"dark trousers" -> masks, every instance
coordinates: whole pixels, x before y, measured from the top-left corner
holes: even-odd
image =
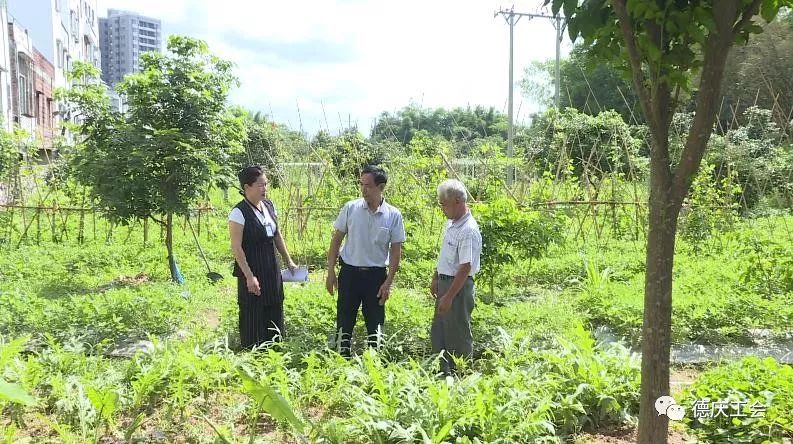
[[[386,268],[373,267],[365,270],[342,263],[338,279],[337,317],[336,328],[336,348],[344,356],[351,356],[351,338],[356,321],[359,307],[363,306],[362,310],[367,332],[367,344],[375,348],[378,344],[378,334],[382,333],[385,317],[385,307],[379,304],[377,294],[387,275]]]
[[[247,291],[247,286],[244,279],[238,278],[238,287],[239,325],[241,345],[242,349],[249,349],[269,342],[278,341],[285,335],[283,300],[268,304],[265,297],[252,294]]]

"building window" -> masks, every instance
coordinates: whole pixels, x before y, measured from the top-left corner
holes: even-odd
[[[19,110],[20,114],[25,115],[30,115],[30,107],[28,94],[29,92],[28,87],[28,83],[27,79],[25,75],[20,74],[18,81],[18,90],[19,98],[18,96]]]
[[[79,36],[78,38],[79,30],[79,23],[77,15],[74,11],[70,11],[71,27],[71,33],[72,33],[75,40],[75,42],[79,42]]]
[[[63,66],[63,44],[59,38],[57,41],[56,39],[56,49],[57,67],[60,68]]]
[[[24,54],[19,53],[17,57],[18,65],[17,69],[18,75],[17,79],[18,111],[19,115],[31,116],[35,113],[33,80],[35,76],[32,60]]]
[[[37,92],[35,94],[35,102],[34,115],[39,121],[39,123],[43,125],[44,123],[42,116],[43,112],[43,103],[41,98],[43,93]]]

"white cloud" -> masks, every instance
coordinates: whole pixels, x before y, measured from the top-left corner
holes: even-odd
[[[501,4],[492,0],[448,0],[391,2],[354,0],[276,2],[187,0],[99,0],[100,14],[107,8],[127,9],[162,19],[165,33],[184,33],[207,40],[213,53],[237,63],[236,72],[243,84],[230,96],[233,102],[252,109],[273,112],[275,118],[297,129],[302,119],[303,127],[311,133],[327,124],[333,132],[351,120],[366,132],[379,111],[395,111],[413,101],[429,107],[483,105],[507,111],[509,28],[504,19],[493,15]],[[523,68],[533,61],[554,57],[554,30],[549,20],[522,18],[515,27],[515,82],[520,80]],[[535,107],[523,101],[516,86],[515,107],[518,120],[525,119]],[[538,0],[515,6],[518,11],[537,12]],[[570,48],[566,40],[562,48]]]

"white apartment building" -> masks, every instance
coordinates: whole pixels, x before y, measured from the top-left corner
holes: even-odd
[[[3,31],[0,35],[0,118],[2,121],[0,125],[0,129],[8,131],[12,129],[12,119],[11,112],[12,108],[11,97],[11,77],[9,33],[7,27],[8,22],[7,3],[5,0],[0,0],[0,21],[3,25]]]
[[[68,87],[66,74],[77,60],[90,63],[101,70],[97,10],[97,0],[8,0],[8,14],[15,20],[24,25],[39,50],[55,69],[54,87]],[[58,104],[57,120],[62,120],[65,109],[63,105]]]
[[[144,53],[150,51],[161,51],[162,37],[162,28],[160,20],[140,15],[132,12],[110,9],[108,13],[108,18],[99,18],[99,38],[102,55],[102,78],[111,88],[121,81],[126,74],[140,72],[140,56]]]

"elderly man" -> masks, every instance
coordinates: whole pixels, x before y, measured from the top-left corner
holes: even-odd
[[[336,349],[344,356],[351,356],[351,338],[359,307],[361,305],[368,336],[368,345],[377,347],[385,319],[385,304],[390,295],[390,289],[401,260],[401,247],[406,238],[402,215],[398,209],[384,201],[383,192],[387,182],[387,175],[382,168],[375,166],[366,166],[360,176],[361,198],[347,202],[341,210],[333,225],[334,230],[328,254],[327,263],[326,289],[332,295],[338,288],[336,334]],[[335,267],[338,257],[341,269],[337,279]],[[339,251],[340,246],[346,235],[346,241]]]
[[[449,219],[445,227],[437,267],[431,283],[430,293],[436,298],[436,308],[431,328],[431,338],[433,353],[442,353],[441,370],[447,376],[456,370],[452,356],[470,357],[473,349],[473,339],[471,329],[471,316],[474,305],[475,288],[473,277],[479,270],[482,240],[478,225],[467,207],[467,190],[459,180],[445,180],[437,189],[439,203],[445,216]]]

